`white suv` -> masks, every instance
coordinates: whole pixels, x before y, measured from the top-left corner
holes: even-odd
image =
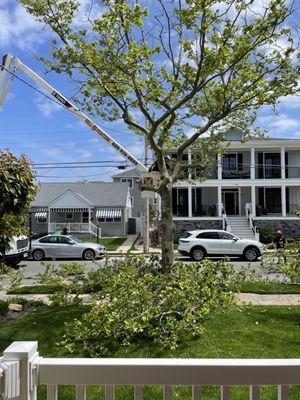
[[[241,239],[226,231],[220,230],[196,230],[187,232],[186,237],[179,239],[179,244],[178,249],[181,254],[190,256],[194,261],[200,261],[207,256],[225,256],[223,255],[240,257],[249,261],[256,261],[258,257],[262,255],[264,250],[264,245],[257,241],[249,239]]]

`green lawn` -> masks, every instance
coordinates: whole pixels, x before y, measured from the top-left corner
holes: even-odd
[[[187,341],[174,352],[162,350],[151,344],[143,342],[130,347],[121,349],[113,355],[120,357],[218,357],[227,358],[235,357],[246,358],[300,358],[300,306],[283,307],[277,306],[252,306],[242,307],[234,306],[228,310],[214,313],[209,320],[205,323],[206,331],[200,339]],[[0,322],[0,346],[2,350],[14,340],[38,340],[41,356],[60,356],[65,354],[64,349],[58,346],[57,342],[61,339],[64,328],[64,322],[79,318],[89,306],[80,306],[53,307],[41,306],[28,314],[8,322]]]
[[[110,356],[119,357],[189,357],[228,358],[300,358],[300,307],[239,307],[235,306],[228,310],[214,313],[206,323],[206,331],[199,340],[188,340],[175,351],[164,351],[151,343],[144,342],[136,343],[128,348],[121,348]],[[81,316],[89,306],[50,307],[43,306],[30,313],[10,322],[0,323],[0,344],[2,351],[14,340],[37,340],[39,344],[39,351],[42,356],[54,357],[67,356],[66,350],[58,346],[64,331],[64,322]],[[176,388],[174,392],[174,399],[191,400],[191,388]],[[144,400],[156,399],[162,399],[160,388],[147,388],[145,392]],[[219,388],[204,388],[203,400],[219,399]],[[88,392],[88,398],[92,400],[103,399],[103,388],[89,387]],[[262,400],[276,400],[276,388],[262,388]],[[239,400],[248,398],[246,388],[233,388],[232,400]],[[74,393],[74,388],[66,387],[60,390],[61,400],[71,400]],[[133,399],[131,388],[120,388],[118,394],[125,400]],[[292,388],[290,400],[295,400],[300,398],[299,388]],[[45,387],[40,387],[39,394],[41,399],[45,399]],[[72,354],[71,357],[85,356],[79,350],[76,354]]]
[[[244,283],[239,290],[243,293],[271,294],[300,294],[300,284],[288,284],[270,281],[266,283],[264,282],[254,282]],[[7,293],[11,294],[51,294],[56,292],[60,288],[53,285],[33,285],[31,286],[23,286],[12,289]],[[88,289],[86,293],[91,293]]]
[[[272,282],[270,281],[266,283],[264,282],[253,282],[245,283],[241,286],[240,290],[242,293],[246,293],[269,294],[300,294],[300,284],[288,284],[276,282]]]
[[[113,251],[117,250],[119,246],[120,246],[125,242],[126,238],[114,238],[102,237],[104,238],[99,238],[99,243],[106,247],[106,250],[109,251]],[[91,242],[97,242],[97,238],[95,237],[80,237],[78,234],[77,237],[84,241]]]

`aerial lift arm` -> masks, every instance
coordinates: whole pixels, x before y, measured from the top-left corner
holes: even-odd
[[[22,63],[20,59],[7,53],[3,58],[3,66],[0,66],[0,111],[12,84],[14,76],[20,70],[32,79],[37,85],[45,90],[67,109],[75,114],[96,133],[101,137],[127,160],[134,165],[140,168],[144,173],[149,169],[131,154],[119,143],[104,131],[100,126],[95,123],[72,103],[57,91],[43,79],[28,67]],[[10,71],[14,74],[12,75],[7,71]]]

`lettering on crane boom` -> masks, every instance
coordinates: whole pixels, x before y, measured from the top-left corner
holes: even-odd
[[[73,108],[74,106],[70,103],[58,93],[55,91],[54,90],[51,94],[66,107],[69,108]]]
[[[136,159],[126,152],[119,144],[112,140],[113,139],[109,136],[88,118],[84,117],[84,115],[79,112],[77,112],[76,108],[58,93],[57,92],[53,90],[51,94],[60,102],[66,107],[69,108],[75,108],[75,112],[90,126],[93,131],[95,131],[103,138],[121,154],[135,165],[139,165]]]
[[[93,131],[95,131],[102,137],[121,154],[135,165],[139,165],[138,164],[137,160],[125,151],[119,144],[112,140],[112,138],[106,134],[95,124],[90,120],[88,118],[84,118],[84,121],[90,126]]]

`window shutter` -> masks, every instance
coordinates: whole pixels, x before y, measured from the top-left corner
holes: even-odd
[[[261,207],[265,207],[264,191],[264,188],[258,188],[258,203],[256,204],[263,206]]]
[[[243,170],[243,155],[242,153],[238,153],[237,157],[238,165],[238,169],[239,171]]]
[[[264,177],[263,170],[264,169],[263,162],[263,153],[258,153],[258,178],[261,179]]]
[[[289,175],[288,160],[288,154],[289,153],[285,152],[285,167],[286,165],[285,172],[285,176],[286,178],[290,177],[287,175]]]
[[[178,189],[174,188],[172,190],[172,211],[174,215],[177,215],[177,190]]]

